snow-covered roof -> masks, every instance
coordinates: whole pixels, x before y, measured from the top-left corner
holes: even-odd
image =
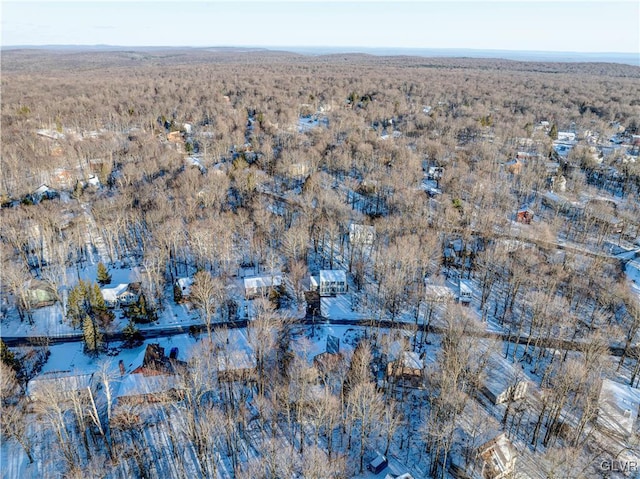
[[[453,299],[455,296],[453,291],[449,287],[441,285],[427,284],[429,285],[425,285],[425,297],[427,301],[444,301],[448,299]]]
[[[640,284],[640,261],[636,260],[626,262],[625,268],[625,272],[628,278],[635,283]]]
[[[604,427],[614,432],[624,436],[628,436],[632,434],[634,429],[634,424],[637,418],[640,407],[640,390],[608,379],[603,379],[599,400],[598,423]]]
[[[167,391],[176,387],[176,380],[174,376],[161,374],[155,375],[150,375],[146,376],[140,373],[126,375],[120,382],[118,390],[116,395],[118,398],[129,397],[158,393]]]
[[[567,132],[559,131],[557,134],[557,141],[574,141],[576,137],[576,134],[572,132]]]
[[[188,277],[184,277],[182,278],[178,278],[177,281],[179,287],[182,293],[187,295],[190,293],[190,289],[193,283],[193,279]]]
[[[404,351],[401,358],[402,365],[404,368],[419,369],[423,369],[424,365],[419,353],[408,351]]]
[[[353,223],[352,222],[349,226],[350,235],[351,234],[356,234],[369,233],[374,234],[375,230],[374,226],[365,225]]]
[[[129,284],[120,284],[115,287],[111,288],[101,288],[101,292],[105,301],[108,302],[117,302],[119,296],[127,291]]]
[[[32,379],[28,382],[27,389],[27,394],[33,401],[47,392],[46,391],[50,390],[58,394],[67,394],[71,392],[79,391],[90,387],[93,374],[72,374],[68,371],[60,371],[43,374]]]
[[[344,270],[320,270],[319,275],[320,283],[329,282],[346,282],[346,274]]]
[[[515,448],[503,432],[498,436],[490,441],[480,446],[480,454],[487,466],[488,472],[492,475],[489,477],[506,477],[502,475],[514,469],[516,454]]]
[[[275,274],[273,275],[258,276],[256,277],[244,278],[244,285],[245,289],[249,289],[266,288],[274,286],[280,286],[282,283],[282,274]]]
[[[248,351],[243,349],[239,350],[234,350],[223,354],[219,354],[217,358],[218,368],[219,371],[235,371],[256,368],[256,363],[255,356]]]
[[[44,184],[40,186],[34,191],[34,194],[43,194],[52,190],[45,184]]]
[[[508,389],[508,387],[527,379],[522,369],[519,365],[515,365],[508,360],[497,354],[493,354],[488,361],[485,373],[486,375],[484,385],[494,396],[498,396]]]
[[[459,280],[459,288],[461,293],[471,294],[472,290],[470,282],[467,280],[461,280],[463,279]]]

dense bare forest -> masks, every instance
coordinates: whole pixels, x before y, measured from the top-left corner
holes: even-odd
[[[1,240],[2,254],[2,477],[401,477],[568,478],[635,477],[640,469],[638,442],[640,293],[640,68],[601,63],[533,63],[498,60],[389,57],[349,54],[307,56],[271,51],[150,49],[104,52],[17,50],[2,52]]]

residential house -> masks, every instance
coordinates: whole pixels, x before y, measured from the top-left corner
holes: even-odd
[[[506,169],[507,172],[512,174],[515,175],[520,175],[522,171],[524,164],[521,160],[516,158],[507,162],[505,165]]]
[[[346,293],[348,288],[346,280],[346,274],[344,270],[320,270],[318,279],[312,277],[311,283],[313,288],[315,282],[320,296],[333,296],[333,295]]]
[[[482,467],[481,474],[484,479],[506,479],[512,477],[515,472],[516,459],[517,453],[512,443],[510,442],[505,433],[501,434],[480,446],[478,450],[478,455],[482,462]]]
[[[531,223],[534,217],[534,213],[530,208],[526,207],[523,207],[517,211],[516,216],[516,221],[520,223],[527,224],[527,225]]]
[[[174,131],[167,134],[167,140],[171,143],[180,144],[184,144],[184,139],[182,135],[182,132],[178,131]]]
[[[130,305],[137,301],[139,296],[135,291],[135,286],[132,284],[120,284],[115,287],[109,288],[101,288],[101,292],[106,305],[111,308]]]
[[[363,246],[366,245],[368,246],[373,244],[375,237],[375,228],[372,226],[363,225],[352,223],[349,227],[349,240],[350,244]]]
[[[47,282],[40,280],[31,280],[25,285],[26,289],[26,299],[29,308],[39,308],[53,305],[58,299],[57,291]]]
[[[175,376],[166,374],[147,375],[136,373],[127,375],[120,381],[116,396],[117,403],[122,405],[179,401],[184,397],[184,392],[177,381]]]
[[[52,396],[57,398],[68,399],[75,395],[90,395],[94,386],[93,379],[93,374],[73,374],[69,371],[56,371],[39,375],[28,381],[27,388],[27,397],[32,401],[45,400]]]
[[[280,288],[283,284],[283,277],[280,273],[276,274],[252,277],[245,278],[243,279],[246,298],[253,298],[259,296],[266,296],[275,288]]]
[[[608,379],[603,379],[599,397],[597,420],[597,425],[601,428],[606,430],[618,436],[627,438],[633,435],[636,430],[636,423],[640,407],[640,390]]]
[[[41,184],[30,196],[34,201],[36,203],[45,199],[50,200],[59,197],[59,192],[45,184]]]
[[[457,300],[463,305],[468,306],[471,302],[473,297],[473,293],[470,280],[464,280],[459,278],[458,285],[458,295]]]
[[[220,351],[216,357],[218,376],[218,380],[223,382],[242,381],[254,381],[256,377],[256,367],[257,365],[255,356],[249,348],[237,348],[230,351]]]
[[[421,383],[425,366],[424,362],[419,353],[407,351],[404,351],[399,354],[398,358],[387,363],[386,374],[388,381],[395,381],[404,380],[416,385]]]
[[[176,372],[180,368],[186,367],[186,363],[177,359],[177,351],[173,352],[169,357],[165,357],[164,350],[158,343],[147,345],[134,361],[131,366],[131,372],[127,374],[123,363],[120,363],[121,374],[124,376],[119,382],[116,398],[119,404],[140,404],[150,402],[164,402],[180,400],[184,393],[176,376]]]
[[[71,190],[75,186],[78,176],[76,172],[70,169],[66,168],[56,168],[50,178],[51,186],[56,189],[65,190]]]
[[[425,301],[429,303],[450,303],[455,301],[456,297],[454,291],[450,288],[444,285],[426,284],[425,287]]]
[[[177,302],[187,301],[189,297],[193,283],[193,278],[186,277],[182,277],[177,279],[174,285],[175,290],[174,292],[174,296]]]
[[[526,396],[529,384],[523,371],[519,365],[515,365],[500,355],[495,354],[490,357],[486,367],[483,388],[484,393],[495,405],[510,401],[516,401],[522,399]]]
[[[133,369],[132,374],[156,375],[159,374],[175,374],[177,366],[184,366],[185,364],[181,361],[177,360],[177,352],[172,351],[169,357],[165,356],[164,349],[157,343],[150,343],[146,347],[140,364],[139,357],[137,361],[140,365]]]
[[[345,362],[344,354],[340,353],[323,352],[317,355],[313,359],[313,364],[321,376],[327,377],[337,372]]]

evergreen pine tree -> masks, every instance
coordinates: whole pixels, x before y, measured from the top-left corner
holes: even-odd
[[[12,368],[17,370],[17,365],[14,353],[10,350],[2,339],[0,339],[0,360],[6,365]]]
[[[128,324],[124,327],[122,332],[125,340],[125,347],[134,347],[142,342],[142,336],[140,332],[131,319]]]
[[[93,312],[102,312],[108,310],[103,296],[98,284],[94,283],[88,288],[89,296],[89,301],[90,307]]]
[[[179,285],[176,283],[173,288],[174,300],[177,304],[181,303],[183,299],[182,291]]]
[[[553,140],[557,140],[558,136],[558,129],[556,124],[554,123],[551,127],[551,128],[549,132],[549,137]]]
[[[146,303],[146,299],[144,293],[141,293],[138,298],[138,301],[130,306],[128,311],[128,315],[130,318],[132,320],[139,323],[147,323],[155,320],[155,313],[147,307]]]
[[[103,337],[93,320],[87,315],[83,320],[83,334],[85,345],[85,351],[91,354],[97,355],[101,346],[103,341]]]
[[[80,326],[85,313],[83,307],[84,299],[81,286],[77,285],[69,291],[67,302],[67,317],[74,328]]]
[[[111,275],[109,274],[107,269],[105,265],[101,262],[99,262],[97,266],[97,282],[102,285],[109,284],[111,281]]]

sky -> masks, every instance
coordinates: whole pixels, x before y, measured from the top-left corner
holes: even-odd
[[[274,1],[170,1],[158,0],[136,1],[11,1],[1,0],[2,46],[35,45],[199,46],[416,48],[425,49],[478,49],[535,51],[640,53],[640,4],[639,0],[507,1],[346,1],[330,0],[321,2],[304,0]]]

